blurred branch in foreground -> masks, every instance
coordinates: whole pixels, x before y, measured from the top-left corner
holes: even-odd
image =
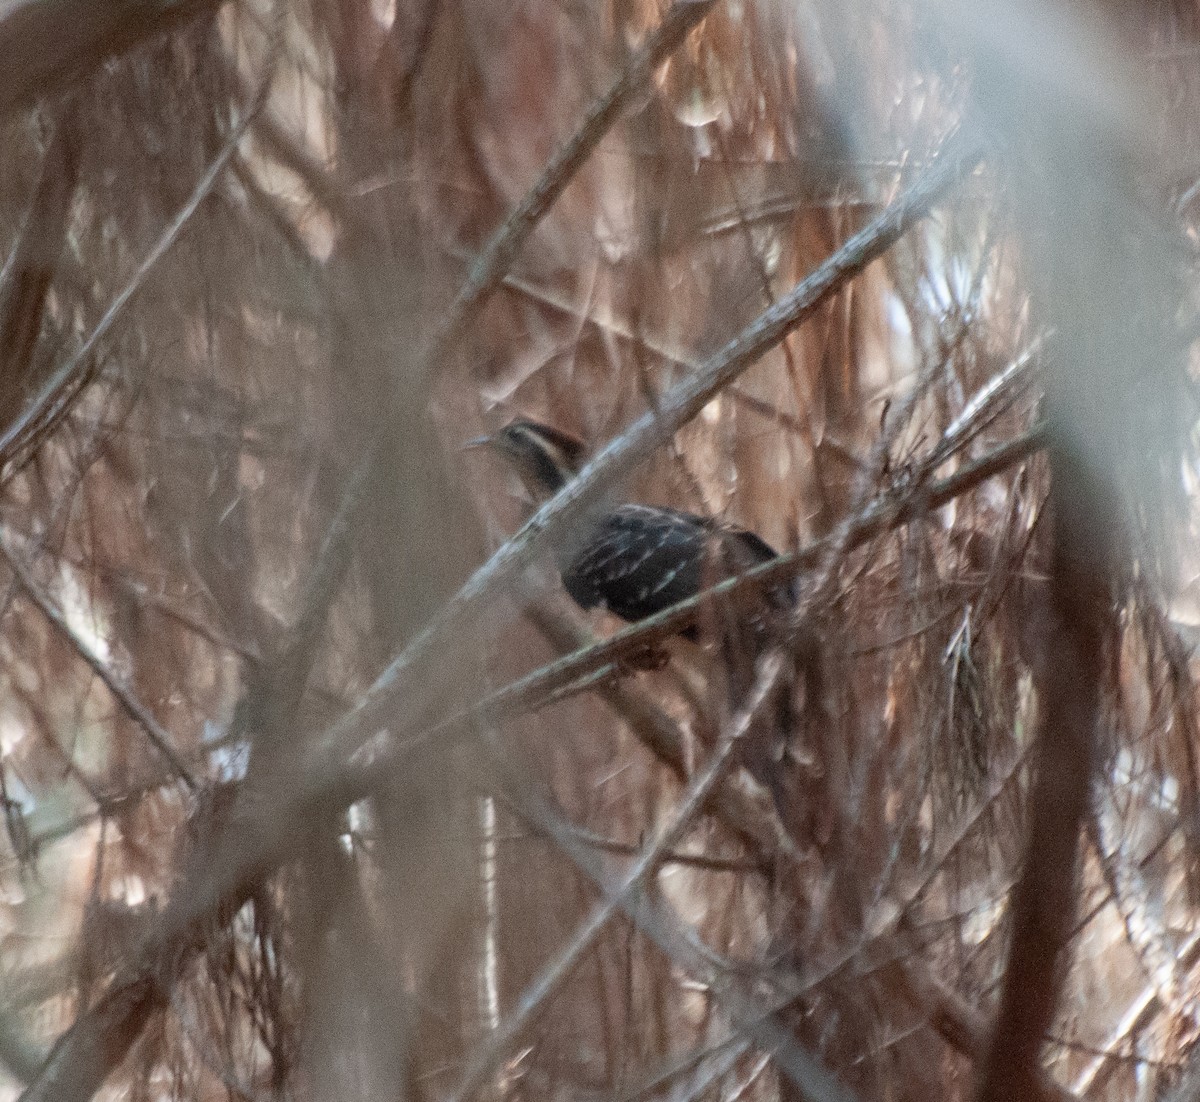
[[[19,0],[0,8],[0,547],[8,564],[0,595],[0,1099],[174,1098],[855,1100],[1168,1098],[1197,1038],[1200,763],[1191,637],[1200,623],[1194,344],[1200,165],[1200,13],[1182,0],[1152,6],[918,3],[460,5],[448,0],[226,0],[222,4]],[[754,571],[705,576],[695,598],[634,623],[567,605],[561,562],[603,512],[624,503],[682,512],[692,531],[760,538]],[[460,445],[523,418],[595,459],[539,509],[505,466]],[[786,590],[777,624],[742,623],[754,592]]]

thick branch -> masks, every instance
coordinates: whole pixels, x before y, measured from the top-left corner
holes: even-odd
[[[1050,602],[1045,667],[1039,688],[1044,711],[1035,747],[1036,775],[1030,798],[1030,828],[1022,875],[1012,901],[1012,938],[992,1047],[984,1069],[980,1102],[1032,1097],[1040,1076],[1040,1053],[1056,1009],[1075,912],[1079,834],[1085,815],[1094,765],[1095,732],[1100,718],[1105,655],[1111,632],[1111,533],[1118,515],[1111,494],[1079,455],[1060,445],[1052,455],[1052,504],[1056,531],[1049,580]]]
[[[988,1025],[985,1015],[956,992],[931,976],[915,964],[909,963],[902,966],[902,973],[914,1002],[929,1018],[929,1023],[950,1046],[974,1062],[980,1062],[985,1058],[988,1046]],[[1038,1077],[1030,1102],[1077,1102],[1076,1096],[1043,1074]]]
[[[0,69],[5,75],[0,84],[0,118],[82,78],[107,59],[131,49],[145,41],[203,13],[215,11],[223,0],[104,0],[24,0],[0,20]]]

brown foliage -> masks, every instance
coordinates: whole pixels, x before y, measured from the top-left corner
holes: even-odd
[[[0,1090],[29,1099],[180,1098],[1149,1098],[1171,1086],[1194,1043],[1200,841],[1195,690],[1192,410],[1200,26],[1181,2],[1112,16],[1051,5],[737,4],[461,5],[448,0],[122,3],[86,14],[71,0],[28,0],[0,10],[0,575],[0,801]],[[663,503],[754,529],[784,554],[765,576],[798,578],[796,615],[758,655],[676,638],[685,610],[632,627],[580,613],[557,592],[548,551],[599,500]],[[578,433],[598,459],[532,523],[508,471],[461,443],[520,414]],[[780,787],[771,794],[739,767],[738,741],[787,716]],[[689,610],[710,626],[739,607],[725,585]],[[666,645],[666,668],[635,671],[633,657]]]

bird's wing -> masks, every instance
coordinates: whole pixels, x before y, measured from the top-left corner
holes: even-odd
[[[619,507],[604,516],[582,550],[562,570],[564,585],[575,600],[585,609],[602,605],[629,622],[640,620],[695,595],[700,589],[716,581],[778,557],[768,543],[752,531],[718,523],[698,515],[667,508],[631,504]]]
[[[580,554],[563,570],[564,585],[575,600],[585,608],[602,605],[624,619],[636,622],[695,594],[700,589],[712,531],[702,519],[676,510],[627,504],[606,514]]]

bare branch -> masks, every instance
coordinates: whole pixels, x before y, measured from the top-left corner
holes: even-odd
[[[659,408],[643,417],[595,456],[582,473],[530,518],[528,524],[492,556],[418,636],[397,656],[350,715],[321,741],[327,754],[348,730],[373,725],[408,682],[412,671],[428,658],[435,640],[452,633],[465,632],[487,598],[532,562],[554,534],[561,531],[599,497],[603,490],[649,455],[664,439],[697,414],[708,401],[811,315],[827,299],[888,248],[978,164],[978,152],[948,152],[878,218],[844,244],[777,305],[770,308],[691,377],[684,380],[664,396]],[[404,710],[419,708],[417,694],[407,693]]]
[[[563,814],[528,782],[528,770],[517,771],[507,750],[493,759],[504,778],[507,795],[516,803],[522,817],[551,833],[562,852],[603,892],[607,900],[617,902],[634,924],[678,966],[703,986],[728,1013],[736,1028],[765,1052],[771,1053],[782,1073],[796,1086],[805,1102],[853,1102],[853,1096],[832,1077],[807,1050],[798,1044],[779,1013],[792,996],[785,996],[772,1008],[742,991],[738,979],[704,952],[694,931],[656,893],[620,894],[594,853],[565,827]],[[767,684],[767,678],[759,678],[752,693],[756,696]],[[620,884],[629,883],[627,874]],[[463,1102],[469,1095],[460,1092]]]
[[[68,100],[57,112],[55,130],[44,159],[39,180],[20,237],[0,272],[0,380],[4,380],[0,396],[0,426],[6,424],[18,409],[25,386],[29,383],[35,346],[40,333],[46,297],[65,242],[79,175],[79,143],[75,104]]]
[[[8,546],[6,541],[0,539],[0,554],[11,569],[22,591],[35,605],[54,629],[58,632],[93,671],[187,787],[191,792],[199,789],[198,781],[179,754],[170,735],[132,692],[73,630],[62,613],[41,590],[18,555]]]
[[[436,333],[424,358],[428,370],[436,370],[488,298],[500,285],[523,245],[595,148],[653,76],[656,70],[713,8],[716,0],[674,0],[665,18],[606,93],[594,102],[584,123],[550,161],[538,181],[487,244],[472,267],[469,277],[448,309],[445,321]]]
[[[145,284],[153,269],[180,239],[197,210],[216,185],[228,165],[248,127],[265,104],[277,64],[282,32],[281,16],[276,16],[266,63],[252,99],[220,150],[172,222],[165,229],[123,289],[119,292],[78,351],[50,376],[20,414],[0,432],[0,470],[9,467],[20,453],[31,448],[61,421],[95,374],[94,356],[98,347]],[[30,0],[29,8],[45,4],[48,0]],[[52,0],[56,3],[74,5],[72,0]]]

